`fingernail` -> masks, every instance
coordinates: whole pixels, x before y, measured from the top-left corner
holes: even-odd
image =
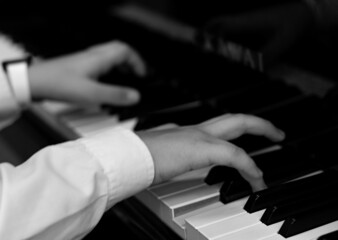
[[[285,132],[281,130],[279,130],[279,134],[283,140],[285,137]]]
[[[267,185],[263,182],[265,181],[261,181],[257,183],[253,186],[252,187],[253,192],[259,191],[263,190],[267,188]]]
[[[139,100],[140,98],[140,94],[136,91],[128,91],[127,96],[128,100],[135,102]]]

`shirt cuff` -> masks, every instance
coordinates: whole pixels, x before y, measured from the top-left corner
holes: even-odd
[[[151,185],[154,178],[154,163],[150,152],[145,144],[136,134],[129,130],[116,127],[79,140],[101,165],[108,179],[108,191],[109,197],[108,199],[107,210],[116,203],[135,194]]]

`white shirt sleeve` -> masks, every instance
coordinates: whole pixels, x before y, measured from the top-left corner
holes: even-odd
[[[0,239],[13,240],[29,239],[40,240],[52,240],[56,239],[65,240],[82,238],[95,227],[105,211],[118,202],[144,189],[152,183],[154,176],[154,168],[152,158],[148,149],[135,133],[125,129],[115,128],[93,136],[45,148],[34,155],[24,163],[16,167],[6,163],[0,164]],[[1,67],[0,70],[0,129],[12,123],[19,116],[20,109],[9,83]],[[5,60],[11,60],[21,56],[22,51],[10,42],[7,38],[0,36],[0,63]]]
[[[74,141],[45,148],[34,155],[28,161],[17,167],[7,164],[0,164],[0,239],[13,240],[23,239],[46,240],[60,239],[64,240],[73,239],[80,239],[93,229],[105,211],[116,203],[144,189],[152,183],[154,176],[154,168],[152,158],[146,146],[136,134],[131,131],[120,128],[115,128],[88,138],[84,138]]]

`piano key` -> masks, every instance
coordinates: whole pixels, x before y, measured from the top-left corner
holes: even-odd
[[[290,86],[285,85],[280,82],[272,81],[270,82],[246,86],[236,92],[227,93],[208,99],[199,99],[198,101],[176,106],[171,108],[157,111],[140,117],[140,127],[137,129],[142,129],[166,123],[171,122],[181,125],[195,124],[215,116],[228,112],[246,112],[266,105],[267,98],[269,100],[269,104],[284,100],[290,97],[296,96],[299,94],[299,90]],[[242,101],[244,98],[249,100]]]
[[[238,171],[233,168],[232,168],[225,166],[219,166],[221,165],[212,167],[208,173],[208,174],[204,180],[206,184],[211,185],[227,181],[230,181],[235,178],[238,177]]]
[[[317,166],[313,164],[313,160],[310,158],[299,153],[291,148],[285,147],[280,150],[275,151],[252,157],[258,166],[263,171],[264,175],[264,179],[266,183],[270,187],[283,182],[294,179],[301,176],[318,170]],[[222,186],[220,195],[222,203],[226,203],[248,195],[251,193],[251,189],[247,182],[246,182],[239,174],[232,179],[224,182]]]
[[[257,222],[251,221],[253,215],[243,212],[237,212],[238,214],[223,219],[219,217],[218,221],[208,221],[209,219],[205,217],[206,213],[194,216],[187,220],[186,229],[188,240],[197,239],[229,240],[230,239],[252,239],[277,240],[286,239],[278,233],[283,223],[283,221],[267,226],[261,223],[257,220]],[[332,231],[338,229],[338,221],[326,224],[308,230],[288,238],[287,239],[294,240],[306,240],[318,237],[324,234]],[[241,221],[249,223],[247,226],[239,224]],[[262,211],[256,213],[256,219],[258,219]],[[236,218],[240,218],[234,223],[230,222]],[[208,211],[217,215],[217,211]],[[255,233],[251,237],[249,233]],[[223,212],[227,213],[226,208]],[[198,223],[203,224],[201,227]],[[221,230],[225,228],[225,232]],[[194,218],[194,221],[189,220]],[[237,224],[238,229],[235,228]],[[237,203],[234,202],[230,204]]]
[[[73,128],[75,132],[76,132],[81,136],[87,136],[94,133],[108,129],[114,127],[116,127],[119,123],[118,119],[115,117],[109,117],[111,118],[102,119],[99,121],[91,123],[84,126],[75,127]]]
[[[179,234],[179,235],[184,236],[184,229],[180,226],[178,221],[182,222],[183,219],[175,221],[183,215],[189,215],[189,213],[196,211],[205,207],[207,208],[219,199],[219,187],[215,186],[215,189],[205,187],[206,185],[203,180],[210,169],[211,168],[206,168],[187,173],[177,177],[165,183],[153,186],[135,196],[164,222]]]
[[[198,239],[197,236],[200,236],[200,232],[204,230],[208,231],[205,234],[214,236],[212,232],[216,233],[219,230],[209,230],[213,228],[218,229],[222,229],[222,224],[217,224],[223,222],[225,227],[225,222],[233,217],[238,216],[242,217],[243,221],[247,221],[246,218],[251,219],[250,214],[244,208],[245,205],[249,198],[242,198],[242,199],[234,201],[218,207],[197,215],[191,217],[186,219],[186,233],[189,238],[187,239]],[[308,176],[303,176],[300,178],[294,180],[294,182],[301,181],[305,179],[313,177],[312,174]],[[259,211],[258,216],[262,216],[264,211]],[[315,175],[322,174],[321,172],[316,172]],[[331,176],[335,176],[334,172],[331,174],[327,174]],[[257,219],[257,223],[261,223],[258,217]],[[280,230],[276,229],[275,234]],[[279,226],[283,225],[280,221]],[[216,227],[211,225],[216,224]],[[272,228],[276,228],[275,226]],[[268,191],[269,189],[265,190]]]
[[[338,239],[338,230],[332,232],[326,234],[319,237],[318,240],[334,240]],[[337,228],[338,229],[338,225],[336,226]]]
[[[266,182],[270,187],[280,183],[286,181],[308,174],[312,172],[330,167],[336,164],[335,157],[337,153],[334,150],[333,144],[338,133],[337,125],[332,127],[330,126],[321,132],[316,133],[307,139],[297,140],[284,145],[281,150],[271,152],[253,157],[256,163],[264,172],[264,178]],[[225,182],[221,189],[221,201],[225,203],[247,195],[251,193],[250,189],[243,180],[240,180],[233,184],[231,181]],[[232,188],[235,185],[241,187]]]
[[[278,127],[282,129],[286,132],[286,140],[288,141],[296,138],[301,136],[304,137],[315,132],[322,130],[324,126],[334,125],[336,123],[332,119],[331,113],[326,110],[323,106],[319,98],[315,96],[302,96],[297,98],[288,100],[280,106],[268,106],[260,110],[251,113],[253,114],[269,120],[275,124]],[[285,118],[285,116],[293,116],[291,117]]]
[[[248,230],[244,229],[251,226],[249,225],[256,225],[259,221],[254,221],[252,216],[256,216],[256,220],[262,215],[264,211],[263,210],[253,214],[249,214],[242,212],[238,215],[234,216],[237,218],[230,218],[219,221],[215,224],[209,224],[208,226],[204,227],[198,229],[198,233],[204,236],[199,239],[223,239],[223,237],[218,236],[224,236],[229,234],[233,234],[235,236],[228,236],[224,239],[248,239],[244,237],[249,235],[244,232],[252,230]],[[260,236],[256,239],[260,239],[266,233],[270,234],[272,229],[267,228],[267,230],[262,232],[257,235]],[[276,226],[281,226],[283,222],[278,222],[280,223],[274,224],[273,229],[276,229],[275,234],[277,231]],[[198,235],[195,230],[190,235],[194,236]],[[335,203],[338,201],[335,199],[330,202]],[[257,238],[250,237],[250,239],[255,239]],[[261,229],[258,231],[262,231],[261,227],[257,227]],[[254,231],[257,231],[256,226]],[[240,220],[236,220],[238,217]],[[196,230],[196,227],[192,228]],[[190,226],[190,231],[192,229]],[[238,232],[240,233],[233,233]],[[243,225],[240,224],[243,223]]]
[[[245,229],[255,225],[259,224],[259,220],[262,214],[262,212],[257,212],[254,214],[243,216],[247,213],[243,212],[243,214],[240,214],[227,219],[223,219],[223,220],[218,222],[201,228],[199,232],[200,234],[199,239],[207,240],[210,239],[214,239],[230,234],[240,231],[245,230]]]
[[[312,159],[314,159],[314,163],[320,167],[324,169],[329,168],[337,164],[336,160],[338,156],[337,154],[335,140],[338,133],[338,126],[337,124],[328,127],[324,127],[322,131],[315,133],[310,136],[292,141],[286,144],[297,149],[297,151],[305,153],[311,155]]]
[[[221,112],[216,109],[206,105],[201,101],[192,102],[176,106],[171,108],[165,109],[155,112],[139,116],[139,121],[134,130],[140,130],[147,129],[168,123],[174,123],[180,125],[187,125],[196,124],[211,118],[221,115]]]
[[[156,203],[160,206],[160,199],[166,196],[174,195],[187,189],[194,188],[203,185],[203,180],[208,172],[210,168],[203,168],[183,174],[172,179],[164,183],[153,186],[151,186],[144,191],[137,195],[138,198],[143,200],[141,201],[152,210],[153,206],[155,208]]]
[[[283,83],[282,81],[273,80],[272,81],[246,86],[236,91],[221,95],[214,98],[210,99],[213,105],[220,109],[224,112],[242,112],[246,113],[255,111],[267,106],[268,105],[273,105],[283,101],[301,96],[300,90],[292,86]]]
[[[67,123],[68,126],[72,128],[83,126],[85,126],[89,124],[95,123],[95,122],[107,119],[111,117],[108,112],[96,111],[90,111],[78,110],[80,111],[73,112],[70,114],[65,115],[61,117],[62,120]]]
[[[314,96],[299,96],[294,98],[285,100],[286,101],[271,105],[267,105],[265,108],[251,112],[253,114],[269,120],[286,133],[286,137],[282,144],[285,144],[297,140],[304,139],[322,130],[336,125],[336,121],[332,117],[331,112],[326,109],[318,97]],[[273,144],[265,138],[251,135],[245,135],[230,141],[233,143],[243,148],[248,152],[263,148]],[[288,118],[284,116],[293,116]],[[317,114],[313,114],[315,111]]]
[[[338,221],[337,221],[326,224],[319,227],[311,229],[311,230],[295,235],[291,237],[286,238],[276,233],[275,235],[264,238],[260,240],[286,240],[284,239],[291,240],[316,240],[320,239],[321,236],[336,230],[338,229]],[[338,238],[334,238],[335,240]]]
[[[185,214],[179,216],[173,219],[173,220],[169,226],[184,239],[188,239],[186,237],[186,219],[191,217],[202,213],[221,206],[223,204],[219,202],[215,202],[215,203],[210,204],[189,212]]]
[[[241,240],[245,239],[256,240],[260,240],[274,235],[276,231],[280,228],[281,224],[282,223],[277,223],[273,225],[269,226],[267,226],[261,223],[257,223],[257,224],[250,226],[246,227],[248,228],[239,229],[236,231],[228,233],[224,233],[221,235],[217,237],[213,238],[213,240]],[[220,227],[222,226],[217,226]]]
[[[238,176],[238,172],[234,169],[226,166],[217,165],[212,167],[204,180],[206,184],[210,185],[226,181],[233,179]],[[249,153],[250,156],[253,157],[275,151],[281,150],[283,146],[277,145],[275,145],[270,147],[262,149]]]
[[[329,223],[307,231],[293,236],[286,239],[291,240],[305,240],[309,239],[314,240],[318,238],[318,237],[322,235],[333,231],[338,229],[338,221],[334,221],[334,222]]]
[[[200,239],[201,239],[205,240],[219,238],[220,236],[224,236],[230,234],[244,230],[249,227],[258,224],[259,219],[262,213],[257,212],[257,213],[249,215],[245,217],[241,215],[235,216],[230,219],[226,219],[215,224],[210,225],[201,229],[200,234],[201,232]]]
[[[162,214],[170,213],[169,218],[176,217],[185,213],[193,210],[199,207],[201,207],[211,203],[217,202],[219,198],[219,193],[220,185],[209,186],[205,184],[196,188],[190,189],[175,195],[171,195],[167,197],[162,198],[161,200],[168,210]]]
[[[310,191],[313,189],[317,189],[332,181],[335,177],[336,173],[331,171],[325,171],[327,172],[316,174],[316,175],[301,179],[297,181],[293,181],[275,186],[264,190],[253,193],[250,196],[244,207],[245,210],[250,213],[261,210],[278,203],[286,199],[290,200],[290,196],[298,195],[305,190]],[[338,178],[336,177],[336,178],[338,182]]]
[[[200,236],[200,229],[221,221],[240,215],[246,212],[243,207],[248,198],[244,198],[227,204],[226,205],[222,204],[219,205],[214,208],[197,215],[190,217],[186,219],[186,233],[187,239],[200,239],[196,236]]]
[[[311,209],[320,207],[328,204],[334,201],[338,201],[338,191],[337,193],[333,190],[338,188],[337,180],[335,183],[329,182],[317,188],[312,188],[308,189],[302,190],[297,194],[290,195],[290,197],[268,207],[265,211],[261,219],[264,224],[269,225],[301,213],[311,211]]]
[[[338,212],[337,199],[332,199],[333,202],[329,202],[324,206],[317,206],[310,209],[306,212],[298,214],[286,219],[283,224],[279,232],[282,236],[287,237],[295,235],[299,233],[304,232],[313,228],[338,220]]]

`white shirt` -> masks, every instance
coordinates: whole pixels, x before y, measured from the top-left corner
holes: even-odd
[[[6,163],[0,164],[0,240],[10,240],[33,239],[49,240],[60,239],[64,240],[73,239],[81,239],[93,229],[104,213],[108,209],[118,202],[144,189],[152,183],[154,176],[154,168],[152,158],[148,149],[141,139],[133,132],[122,128],[115,128],[89,137],[48,147],[39,151],[24,163],[16,167]],[[18,107],[2,72],[0,75],[0,126],[4,127],[17,116]],[[0,50],[5,42],[0,37]],[[3,104],[5,99],[7,105]],[[0,55],[4,52],[0,51]]]

